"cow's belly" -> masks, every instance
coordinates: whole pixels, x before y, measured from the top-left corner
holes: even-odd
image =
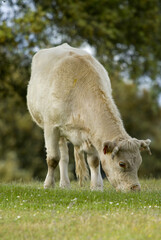
[[[75,146],[78,146],[80,151],[83,151],[87,153],[88,154],[94,154],[98,151],[96,149],[90,140],[90,136],[85,130],[77,129],[68,129],[68,130],[64,128],[60,128],[60,132],[61,136],[65,137],[68,140]]]
[[[61,126],[60,129],[60,135],[64,137],[68,140],[74,145],[79,146],[81,146],[83,142],[87,139],[86,133],[82,130],[72,128],[74,127],[65,126]]]

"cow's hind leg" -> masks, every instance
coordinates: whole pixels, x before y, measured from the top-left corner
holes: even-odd
[[[54,176],[54,171],[59,162],[60,158],[59,147],[59,129],[49,125],[44,127],[44,133],[45,143],[47,155],[47,159],[48,170],[46,178],[44,184],[44,188],[54,187],[55,183]]]
[[[80,186],[83,186],[83,182],[89,178],[89,173],[86,163],[85,159],[84,152],[80,150],[81,149],[77,146],[74,146],[74,151],[75,161],[76,171],[76,175],[79,179],[79,182]]]
[[[65,138],[60,138],[59,144],[60,154],[60,160],[59,164],[60,172],[60,187],[65,188],[69,188],[70,186],[70,181],[68,175],[68,170],[69,156],[67,142]]]
[[[87,156],[87,159],[89,166],[91,174],[91,190],[98,190],[102,191],[103,189],[103,182],[100,170],[100,161],[98,156],[96,155],[91,155],[91,154]]]

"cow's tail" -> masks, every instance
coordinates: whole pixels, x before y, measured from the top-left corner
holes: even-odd
[[[82,186],[84,181],[89,179],[89,171],[85,160],[84,153],[82,152],[80,152],[79,147],[76,147],[75,145],[74,150],[75,161],[76,167],[76,175],[79,180],[80,187],[81,186]]]

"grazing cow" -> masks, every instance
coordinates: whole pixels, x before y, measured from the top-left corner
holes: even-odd
[[[45,147],[46,145],[48,171],[44,185],[45,189],[54,185],[54,170],[59,162],[60,170],[60,186],[67,188],[70,184],[68,176],[68,163],[69,159],[68,155],[67,140],[74,144],[76,167],[76,171],[80,181],[87,176],[87,170],[84,160],[84,152],[87,152],[87,159],[91,174],[91,189],[96,190],[103,190],[103,183],[100,172],[100,160],[104,171],[110,183],[118,190],[124,191],[133,190],[140,190],[140,185],[138,180],[137,173],[142,161],[140,150],[148,150],[150,153],[149,145],[151,140],[138,140],[129,136],[125,130],[118,110],[112,97],[112,93],[110,81],[107,73],[103,66],[93,57],[81,49],[72,48],[67,44],[63,44],[57,47],[41,50],[33,56],[31,78],[28,86],[27,101],[29,111],[33,119],[40,127],[44,129]]]

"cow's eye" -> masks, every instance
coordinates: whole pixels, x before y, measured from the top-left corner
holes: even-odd
[[[126,168],[126,163],[125,163],[121,161],[120,160],[119,165],[120,167],[125,168]]]

